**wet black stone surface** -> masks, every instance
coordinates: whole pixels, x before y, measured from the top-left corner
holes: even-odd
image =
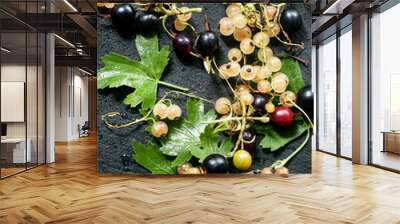
[[[120,129],[108,129],[101,120],[101,115],[113,111],[122,112],[123,118],[119,121],[128,120],[135,117],[139,117],[137,110],[128,107],[122,103],[123,98],[133,89],[125,88],[99,90],[97,111],[98,117],[98,173],[149,173],[143,168],[132,161],[125,169],[121,159],[122,154],[131,155],[131,143],[134,138],[143,143],[150,141],[157,142],[144,130],[146,124]],[[230,96],[230,92],[226,85],[215,75],[208,75],[203,68],[201,60],[190,58],[183,58],[176,55],[173,49],[171,40],[159,25],[158,34],[161,46],[169,45],[171,50],[170,61],[163,74],[163,81],[179,84],[194,90],[201,96],[214,100],[222,96]],[[139,60],[134,43],[134,37],[123,38],[113,28],[109,19],[98,18],[98,59],[109,52],[115,52]],[[303,28],[292,37],[294,42],[304,42],[306,48],[302,51],[290,52],[291,55],[296,55],[311,62],[311,13],[308,5],[300,4],[289,5],[299,10],[303,18]],[[259,148],[254,149],[253,169],[269,166],[276,160],[284,158],[292,152],[302,143],[304,136],[277,151],[272,153],[267,150]],[[291,173],[311,173],[311,141],[309,141],[305,148],[295,157],[287,165]],[[191,3],[189,7],[202,7],[209,20],[211,30],[218,32],[217,26],[219,19],[225,15],[225,5],[214,3]],[[230,47],[238,45],[230,38],[220,38],[220,49],[217,55],[218,65],[227,62],[226,52]],[[204,18],[202,14],[194,14],[191,22],[198,30],[202,32]],[[301,65],[302,74],[306,84],[311,84],[311,66]],[[284,48],[274,40],[270,45],[276,55],[283,55],[287,54]],[[186,99],[182,98],[173,102],[184,108]],[[162,96],[166,89],[160,87],[157,95]],[[98,60],[98,69],[102,66],[100,60]]]

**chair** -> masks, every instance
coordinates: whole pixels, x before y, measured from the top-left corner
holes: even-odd
[[[79,137],[79,138],[84,137],[88,137],[89,135],[89,130],[90,128],[89,121],[85,121],[85,122],[82,126],[78,125]]]

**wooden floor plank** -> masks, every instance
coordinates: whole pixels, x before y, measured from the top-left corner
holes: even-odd
[[[400,223],[400,175],[372,167],[355,165],[348,161],[318,152],[313,152],[313,175],[296,175],[285,178],[273,176],[249,176],[212,178],[202,177],[137,177],[126,175],[99,175],[96,171],[96,137],[90,137],[75,142],[56,144],[56,163],[40,167],[4,180],[0,181],[0,223],[158,223],[308,223]]]

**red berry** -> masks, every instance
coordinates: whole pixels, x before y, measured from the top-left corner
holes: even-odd
[[[274,112],[272,113],[271,118],[274,124],[280,127],[287,127],[293,124],[294,119],[295,115],[291,109],[287,107],[286,107],[278,106],[280,107],[276,107]]]

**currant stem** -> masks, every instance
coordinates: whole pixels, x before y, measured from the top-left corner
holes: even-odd
[[[166,24],[166,20],[168,19],[168,15],[165,15],[161,17],[162,19],[162,25],[164,30],[170,37],[174,39],[176,37],[167,29]]]
[[[202,122],[205,124],[209,124],[220,123],[228,121],[239,121],[243,120],[243,117],[230,117],[221,119],[215,120]],[[266,121],[270,120],[266,117],[245,117],[247,121],[248,120],[265,121]]]
[[[233,155],[238,149],[239,148],[239,144],[242,143],[243,135],[246,124],[246,116],[247,112],[246,111],[246,107],[243,102],[241,102],[242,110],[241,124],[240,131],[238,138],[236,142],[235,147],[231,154]]]
[[[109,128],[113,128],[118,129],[127,127],[147,120],[149,119],[147,118],[151,115],[152,111],[153,110],[149,110],[149,112],[143,117],[139,119],[136,119],[131,122],[124,124],[111,124],[108,120],[107,118],[110,117],[118,116],[121,114],[118,112],[110,112],[104,115],[102,115],[102,120]]]
[[[289,46],[294,46],[298,47],[302,49],[304,49],[304,43],[298,44],[294,43],[290,43],[285,41],[281,39],[277,36],[275,36],[276,39],[282,43]]]
[[[225,80],[231,91],[235,96],[236,94],[233,88],[228,79],[225,79]],[[214,57],[212,61],[214,65],[214,66],[219,73],[221,73],[221,72],[218,65],[217,64],[215,60],[215,59]]]
[[[165,9],[164,11],[166,15],[174,15],[190,13],[200,13],[202,12],[202,8],[191,8],[183,10],[179,8],[175,8],[177,9],[169,10]]]
[[[189,93],[178,91],[172,90],[174,91],[170,91],[165,94],[165,97],[170,94],[174,93],[179,95],[183,95],[188,97],[198,99],[205,102],[212,104],[214,104],[213,101],[203,98],[191,93]]]
[[[184,87],[178,86],[167,82],[161,81],[160,80],[156,82],[158,82],[158,84],[162,85],[178,90],[186,92],[190,90],[189,89]]]
[[[190,54],[195,57],[200,58],[201,58],[201,55],[193,52],[191,50]]]
[[[313,132],[314,132],[314,127],[313,123],[310,118],[305,111],[294,102],[291,99],[287,98],[286,99],[286,100],[293,104],[294,108],[295,107],[305,116],[311,127]]]
[[[285,159],[278,162],[279,161],[276,161],[280,164],[273,167],[274,169],[279,168],[285,166],[286,163],[288,162],[296,155],[302,150],[307,143],[309,139],[310,135],[310,129],[307,129],[307,134],[305,139],[301,145]],[[276,163],[275,161],[274,165]]]

